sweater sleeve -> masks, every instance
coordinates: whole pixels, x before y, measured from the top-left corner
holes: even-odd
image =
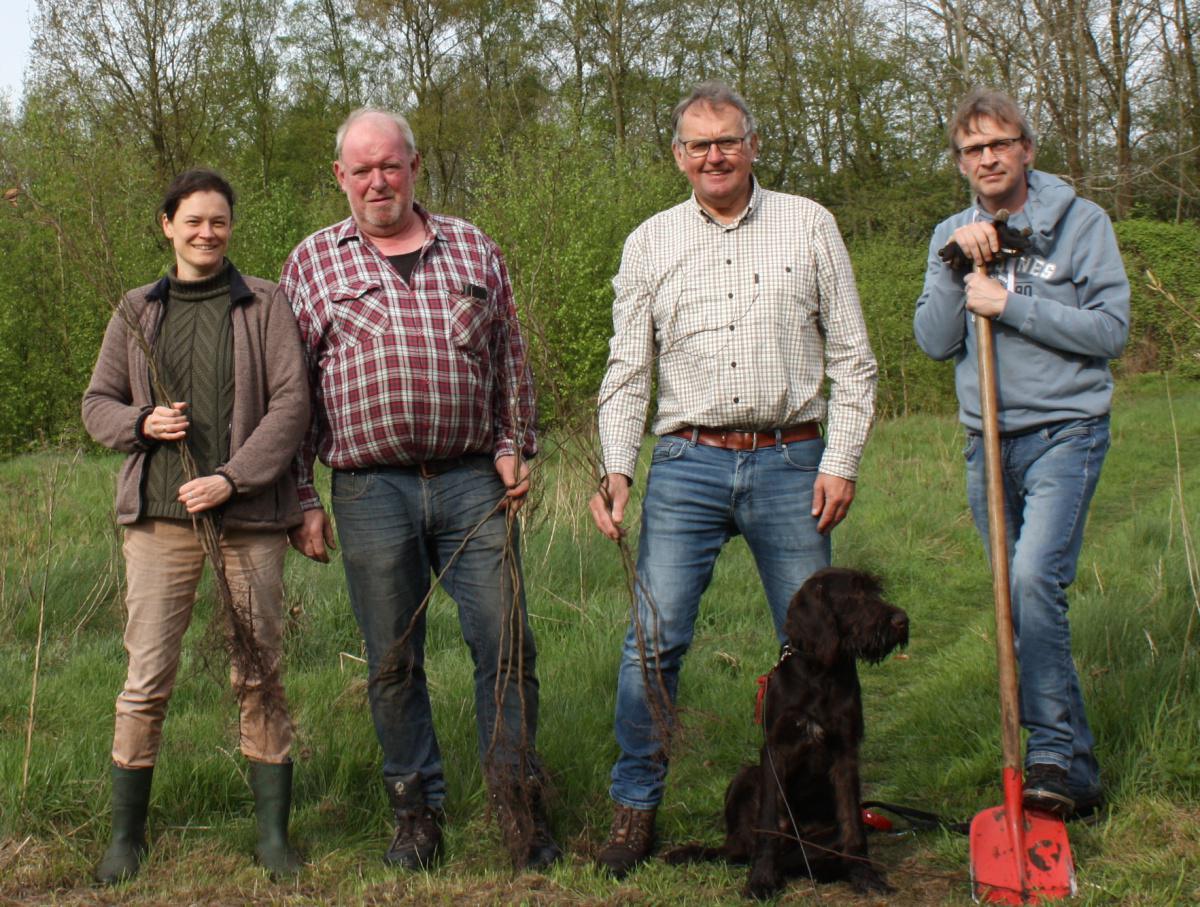
[[[130,340],[127,319],[135,319],[136,315],[128,298],[124,297],[109,321],[89,384],[82,401],[82,418],[86,429],[94,440],[111,449],[127,453],[147,450],[150,446],[139,430],[142,417],[153,409],[152,404],[136,405],[133,399],[129,346]]]
[[[952,358],[963,349],[966,337],[965,290],[962,278],[937,256],[937,252],[946,242],[952,230],[949,220],[935,230],[928,249],[926,274],[923,291],[917,301],[913,325],[916,342],[925,353],[935,360],[942,361]]]
[[[276,288],[265,303],[262,351],[265,358],[266,412],[242,445],[218,471],[232,482],[238,493],[253,493],[271,485],[291,466],[295,453],[309,424],[309,392],[296,322],[289,303],[282,290]]]

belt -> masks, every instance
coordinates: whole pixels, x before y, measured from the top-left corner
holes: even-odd
[[[431,479],[444,474],[452,470],[468,465],[472,459],[487,456],[467,454],[457,457],[424,461],[409,465],[399,466],[380,466],[362,467],[343,471],[350,473],[361,474],[373,472],[388,472],[413,473],[424,479]]]
[[[816,439],[820,436],[819,424],[815,422],[807,422],[784,428],[760,432],[752,432],[699,427],[684,428],[670,433],[672,435],[687,438],[698,444],[732,450],[754,450],[759,448],[775,446],[777,442],[784,444]]]

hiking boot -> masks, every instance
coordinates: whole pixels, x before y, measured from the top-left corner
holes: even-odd
[[[291,801],[293,763],[271,764],[251,761],[249,768],[250,785],[254,794],[257,835],[255,858],[269,873],[273,879],[296,876],[303,865],[301,858],[288,841],[288,824]]]
[[[1068,775],[1067,770],[1050,763],[1036,763],[1029,766],[1023,787],[1023,804],[1025,808],[1039,810],[1064,818],[1075,811],[1075,802],[1070,792],[1067,781]]]
[[[145,826],[152,780],[153,768],[124,768],[114,764],[111,769],[112,789],[112,830],[110,843],[94,872],[95,881],[105,885],[111,885],[134,878],[140,867],[140,862],[146,851]]]
[[[539,790],[534,793],[531,808],[533,824],[532,836],[523,868],[537,872],[547,869],[562,858],[563,851],[554,839]]]
[[[439,856],[442,842],[441,822],[442,814],[425,804],[419,772],[408,775],[385,777],[385,784],[396,822],[395,834],[383,858],[385,864],[407,870],[429,869]]]
[[[640,810],[616,804],[608,839],[597,854],[597,864],[617,879],[622,879],[640,863],[647,859],[654,847],[656,809]]]
[[[1076,793],[1072,790],[1072,797],[1074,801],[1074,810],[1066,817],[1065,821],[1076,822],[1086,825],[1093,825],[1102,818],[1106,805],[1105,798],[1102,790],[1098,788],[1092,791]]]
[[[545,808],[543,793],[543,782],[539,772],[531,773],[523,783],[516,780],[512,772],[491,772],[488,785],[492,814],[498,825],[515,870],[543,871],[562,858],[562,850],[553,838]]]

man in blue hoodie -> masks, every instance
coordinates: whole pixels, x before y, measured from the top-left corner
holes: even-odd
[[[1060,179],[1032,169],[1036,141],[1026,119],[1010,97],[995,91],[974,91],[962,102],[949,128],[952,156],[976,197],[973,205],[937,226],[930,245],[925,285],[913,317],[916,342],[935,360],[954,359],[961,422],[966,426],[967,497],[987,551],[988,522],[974,321],[981,316],[993,321],[1013,618],[1019,662],[1021,724],[1028,730],[1024,805],[1068,817],[1093,815],[1102,804],[1099,773],[1071,650],[1066,590],[1074,579],[1087,512],[1109,444],[1109,414],[1113,384],[1107,361],[1120,355],[1128,336],[1129,286],[1109,218],[1096,204],[1080,198]],[[1001,255],[1002,241],[1028,229],[1028,247],[1013,255]],[[1009,211],[1008,228],[997,229],[997,212]],[[987,265],[987,274],[975,273],[975,264]]]

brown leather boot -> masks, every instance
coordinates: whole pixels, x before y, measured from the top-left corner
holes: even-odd
[[[385,776],[385,784],[396,822],[395,834],[383,858],[386,865],[408,870],[425,870],[431,868],[440,854],[442,839],[441,827],[442,815],[427,805],[424,800],[420,775],[416,772],[401,776]]]
[[[600,850],[596,858],[599,866],[618,879],[623,878],[650,855],[655,843],[655,823],[656,809],[640,810],[616,804],[608,839]]]

